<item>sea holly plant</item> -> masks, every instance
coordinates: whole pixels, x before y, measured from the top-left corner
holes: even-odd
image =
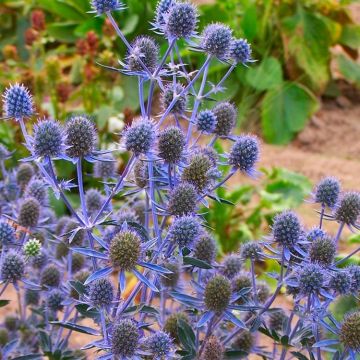
[[[331,312],[331,304],[341,295],[357,296],[360,289],[360,266],[342,266],[357,255],[358,248],[339,260],[336,256],[341,236],[346,226],[357,231],[360,212],[360,195],[356,192],[343,192],[338,181],[332,178],[323,179],[315,189],[311,200],[319,205],[319,225],[307,230],[295,212],[288,210],[275,216],[270,236],[242,245],[238,251],[218,260],[216,244],[202,210],[212,202],[224,202],[217,192],[235,175],[256,178],[259,174],[256,168],[260,153],[260,142],[254,135],[233,135],[237,111],[235,105],[228,102],[212,104],[212,93],[225,90],[222,85],[236,67],[252,62],[250,46],[246,40],[233,38],[231,29],[222,24],[210,24],[197,33],[198,12],[192,3],[169,0],[159,2],[152,26],[155,32],[166,39],[167,47],[161,56],[160,47],[152,37],[140,37],[129,43],[111,13],[125,9],[125,4],[117,0],[93,0],[91,4],[97,16],[106,16],[127,48],[127,56],[112,70],[137,79],[140,114],[120,135],[119,146],[131,155],[119,175],[116,164],[117,147],[99,150],[95,126],[88,115],[73,115],[64,125],[52,119],[39,119],[30,131],[29,119],[36,116],[32,97],[24,85],[10,85],[4,95],[4,120],[18,122],[24,137],[24,143],[30,154],[16,169],[7,169],[6,164],[12,152],[1,146],[2,179],[0,188],[1,306],[6,306],[13,290],[17,293],[18,310],[4,319],[0,334],[2,358],[18,358],[83,359],[88,354],[100,359],[190,359],[213,360],[247,357],[254,354],[269,359],[321,359],[329,353],[337,359],[356,358],[359,348],[359,311],[351,312],[339,323]],[[204,53],[204,63],[198,71],[191,72],[181,56],[180,45],[186,43],[192,51]],[[207,77],[210,66],[219,62],[226,63],[228,70],[218,84],[209,84]],[[99,180],[97,188],[85,188],[83,162],[93,164],[93,176]],[[272,290],[259,276],[258,264],[272,262],[277,272],[261,274],[277,284]],[[59,218],[52,209],[51,193],[67,207],[68,215]],[[62,179],[61,166],[65,161],[74,167],[77,179]],[[83,348],[74,348],[71,335],[74,331],[84,334]],[[323,230],[326,221],[338,222],[339,226],[335,236]],[[231,143],[226,153],[217,153],[217,142]],[[161,99],[160,111],[153,106],[156,98]],[[276,304],[280,297],[287,306],[280,308]]]

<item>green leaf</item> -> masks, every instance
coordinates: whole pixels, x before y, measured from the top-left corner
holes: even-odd
[[[76,308],[82,316],[93,319],[98,320],[100,319],[100,314],[98,310],[93,308],[89,310],[89,306],[86,304],[78,304],[75,306]]]
[[[303,86],[299,84],[287,82],[282,86],[267,92],[261,105],[261,111],[263,135],[268,142],[276,144],[285,144],[291,141],[295,134],[299,131],[303,129],[308,119],[318,108],[318,103],[315,97]]]
[[[246,76],[246,80],[251,86],[260,91],[272,89],[277,87],[283,83],[283,77],[281,63],[275,57],[270,57],[263,60],[258,67],[254,66],[248,69]]]
[[[63,19],[71,21],[82,21],[87,18],[88,15],[72,4],[69,4],[69,1],[65,2],[57,0],[38,0],[36,5],[51,13],[59,16]]]
[[[139,22],[139,15],[135,14],[131,14],[133,15],[128,16],[122,29],[124,35],[128,35],[134,32]]]
[[[85,334],[97,336],[100,335],[97,331],[92,328],[79,325],[70,322],[52,321],[49,323],[56,325],[69,329],[73,331]]]
[[[360,66],[358,63],[343,55],[339,55],[337,59],[339,67],[339,69],[343,76],[350,82],[356,84],[359,88],[360,86]]]
[[[199,268],[206,269],[212,269],[212,266],[206,262],[195,258],[189,257],[187,257],[187,256],[183,258],[183,261],[184,265],[191,265]]]
[[[47,30],[50,36],[54,37],[56,40],[66,42],[72,42],[76,41],[77,38],[74,33],[75,29],[77,25],[76,24],[71,22],[72,23],[53,23],[47,26]]]
[[[3,307],[9,304],[10,302],[10,300],[0,300],[0,307]]]
[[[304,355],[299,352],[294,352],[296,351],[290,353],[297,359],[300,360],[308,360],[308,358]]]
[[[360,47],[360,26],[358,25],[348,24],[344,26],[343,26],[341,35],[340,39],[340,43],[349,47],[357,51]]]
[[[184,346],[186,350],[190,350],[192,352],[196,351],[195,350],[195,335],[193,330],[190,325],[186,322],[180,319],[178,321],[178,332],[179,338],[181,342]]]
[[[295,61],[298,66],[305,72],[310,82],[312,88],[317,91],[323,90],[329,80],[330,70],[329,72],[330,58],[330,47],[333,41],[332,35],[329,30],[329,23],[324,21],[322,17],[309,11],[305,11],[301,6],[298,6],[298,11],[294,16],[288,17],[282,21],[283,33],[283,40],[285,49],[286,61],[290,64]],[[298,78],[297,72],[292,76]]]
[[[252,4],[254,5],[249,6],[245,11],[242,18],[241,25],[242,28],[245,36],[249,41],[253,40],[257,34],[258,30],[258,19],[257,8],[256,4]]]

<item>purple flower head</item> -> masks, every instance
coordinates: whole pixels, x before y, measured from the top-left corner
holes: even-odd
[[[342,344],[346,347],[357,352],[360,352],[360,311],[354,311],[356,312],[349,313],[345,315],[343,322],[341,325],[340,331],[339,338]]]
[[[34,131],[33,146],[34,152],[37,157],[58,157],[65,152],[64,136],[64,132],[61,126],[57,121],[49,120],[42,120],[37,123],[34,127]]]
[[[96,307],[101,308],[110,306],[113,300],[114,296],[114,289],[112,284],[109,280],[105,278],[101,278],[96,280],[91,283],[89,290],[89,297],[91,304]]]
[[[166,85],[162,93],[161,98],[161,102],[163,110],[166,111],[174,99],[176,99],[176,103],[172,106],[171,113],[176,115],[181,116],[185,113],[187,106],[187,94],[180,95],[183,93],[184,87],[180,84],[176,84],[175,86],[171,83]]]
[[[197,241],[195,242],[193,251],[194,257],[200,260],[204,261],[209,264],[213,263],[216,257],[217,252],[217,248],[216,243],[213,237],[208,234],[204,234],[199,237]]]
[[[308,295],[319,292],[325,283],[326,277],[323,269],[320,265],[316,264],[309,264],[305,266],[298,269],[297,277],[299,289],[300,293],[307,296]]]
[[[84,116],[74,116],[67,121],[65,130],[66,134],[66,144],[67,148],[66,153],[72,159],[85,157],[89,155],[95,150],[96,138],[96,133],[94,123],[88,118]]]
[[[9,224],[9,223],[1,221],[0,224],[0,245],[13,243],[16,239],[15,231],[14,227]]]
[[[347,192],[343,194],[343,195],[339,202],[339,203],[334,211],[334,218],[339,222],[344,223],[350,226],[357,226],[357,222],[360,215],[360,194],[357,192]]]
[[[159,155],[166,163],[170,164],[174,164],[179,163],[183,156],[184,146],[185,148],[186,143],[185,139],[185,135],[182,130],[177,127],[168,127],[159,134],[158,143]]]
[[[201,226],[196,217],[188,215],[190,216],[183,216],[175,219],[172,225],[170,226],[168,236],[170,240],[177,244],[180,248],[187,247],[191,246],[196,240],[199,236],[201,232]]]
[[[169,195],[169,199],[168,210],[170,214],[177,216],[187,215],[194,212],[197,204],[197,192],[194,186],[190,184],[186,183],[181,183],[171,190]]]
[[[229,164],[233,166],[243,172],[252,176],[255,172],[254,167],[259,158],[259,142],[256,136],[248,135],[243,135],[238,137],[233,146],[230,152],[229,157]]]
[[[142,118],[139,118],[129,127],[125,130],[123,136],[124,136],[125,146],[128,151],[132,151],[135,155],[146,154],[151,148],[155,141],[156,136],[155,129],[153,122],[150,120]]]
[[[190,3],[186,2],[175,2],[175,4],[170,7],[168,13],[164,16],[165,22],[164,29],[165,33],[170,40],[174,38],[178,39],[183,38],[187,39],[194,35],[196,30],[197,22],[197,16],[198,16],[196,7]]]
[[[240,63],[245,65],[246,63],[251,62],[253,61],[251,55],[252,57],[252,50],[250,45],[247,41],[246,39],[234,39],[231,44],[230,46],[230,50],[229,57],[236,63]]]
[[[3,95],[3,103],[5,115],[6,118],[13,118],[17,120],[21,118],[28,117],[32,116],[34,111],[33,99],[28,90],[24,85],[20,84],[15,84],[8,87]]]
[[[135,39],[131,45],[131,49],[127,55],[127,65],[130,71],[135,72],[140,72],[144,71],[143,66],[144,64],[150,72],[154,72],[157,66],[158,59],[159,55],[159,48],[157,44],[154,39],[148,36],[140,36]]]
[[[157,331],[146,339],[146,346],[154,357],[159,359],[163,357],[165,357],[169,355],[172,349],[173,343],[171,337],[165,332],[161,331]]]
[[[216,129],[217,119],[213,111],[209,110],[203,110],[198,114],[197,119],[197,127],[199,131],[208,134],[214,133],[215,129]]]
[[[330,177],[326,177],[319,182],[316,186],[314,197],[314,201],[330,208],[334,208],[338,201],[340,193],[340,184],[338,180],[334,178]]]
[[[206,309],[217,313],[221,313],[229,306],[231,298],[232,290],[230,281],[226,278],[220,275],[216,275],[209,280],[205,288],[204,297],[204,301]]]
[[[297,243],[302,232],[300,221],[297,215],[292,211],[284,211],[276,216],[272,227],[274,240],[278,243],[285,247],[291,247]]]
[[[121,1],[117,0],[91,0],[91,5],[94,11],[97,15],[100,15],[107,12],[113,12],[111,11],[121,10],[125,8]]]
[[[131,320],[127,319],[123,319],[116,323],[113,327],[111,341],[111,345],[112,353],[119,356],[123,357],[130,357],[134,355],[139,342],[140,336],[138,329],[135,323]]]
[[[212,56],[216,57],[220,59],[225,59],[228,55],[232,39],[232,33],[231,29],[227,26],[223,24],[215,23],[216,24],[211,24],[206,27],[201,35],[201,42],[200,47],[208,54]]]
[[[156,10],[155,13],[155,20],[154,24],[158,29],[162,29],[165,24],[165,16],[169,11],[174,4],[175,6],[176,1],[174,0],[160,0],[157,4]]]
[[[19,254],[14,251],[7,252],[4,256],[0,271],[1,279],[5,281],[14,282],[18,281],[23,277],[25,269],[25,262],[23,257]]]
[[[213,112],[217,120],[215,130],[215,134],[219,136],[228,136],[231,132],[236,123],[237,115],[237,111],[234,105],[228,102],[222,102],[217,105],[213,108]]]
[[[338,271],[331,275],[331,277],[329,281],[329,287],[338,294],[348,294],[351,289],[352,278],[350,273],[348,272],[350,271]]]

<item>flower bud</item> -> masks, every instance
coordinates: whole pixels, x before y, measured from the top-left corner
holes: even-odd
[[[204,299],[205,305],[208,310],[213,311],[217,313],[221,313],[226,309],[230,302],[231,294],[231,284],[229,280],[222,276],[217,275],[210,279],[206,286],[204,295]]]
[[[127,319],[123,319],[113,326],[111,345],[113,354],[114,354],[122,358],[129,357],[133,356],[139,341],[140,336],[136,324],[131,320]]]
[[[216,57],[220,59],[225,59],[228,54],[232,40],[232,31],[228,26],[218,23],[207,25],[201,36],[201,46],[207,54]]]
[[[194,186],[190,184],[186,183],[181,183],[175,187],[170,193],[169,198],[168,210],[170,214],[177,216],[187,215],[193,213],[195,210],[197,202],[197,192]]]
[[[5,117],[8,117],[18,119],[25,117],[29,117],[33,114],[34,110],[33,101],[32,97],[29,92],[29,91],[24,85],[20,84],[15,84],[7,88],[4,93],[3,98]]]
[[[161,132],[159,136],[158,145],[159,151],[159,155],[165,162],[170,164],[174,164],[178,163],[181,159],[183,155],[183,151],[185,146],[185,136],[183,132],[179,128],[175,127],[169,127]]]
[[[92,282],[89,291],[89,297],[92,304],[97,307],[101,308],[110,306],[113,300],[114,296],[114,289],[112,284],[108,279],[104,278],[100,278]]]

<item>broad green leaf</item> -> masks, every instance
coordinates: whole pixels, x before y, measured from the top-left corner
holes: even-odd
[[[211,269],[212,267],[211,265],[204,261],[191,257],[183,257],[183,261],[184,265],[192,265],[192,266],[204,269]]]
[[[285,50],[286,60],[290,64],[295,61],[298,66],[304,70],[311,83],[312,88],[317,91],[321,91],[326,85],[329,79],[330,46],[333,40],[329,30],[329,24],[320,17],[313,13],[305,10],[299,6],[297,14],[293,16],[286,18],[282,21],[283,35],[283,41]],[[293,77],[298,75],[296,72]]]
[[[338,61],[339,69],[343,76],[350,82],[356,84],[359,88],[360,86],[360,66],[358,63],[343,55],[340,55],[337,60]]]
[[[299,84],[286,82],[283,86],[268,91],[265,96],[261,105],[261,111],[263,135],[268,142],[276,144],[285,144],[292,140],[295,134],[303,128],[309,118],[318,108],[318,103],[316,99],[306,88]]]
[[[251,86],[260,91],[272,89],[282,84],[283,78],[281,63],[277,59],[273,57],[269,57],[264,59],[258,66],[253,66],[247,71],[246,76],[246,80]]]
[[[340,43],[356,50],[360,48],[360,25],[358,25],[348,24],[343,27],[340,39]]]
[[[139,22],[139,15],[135,14],[132,14],[126,18],[125,24],[123,25],[122,30],[124,34],[124,35],[128,35],[132,33],[136,28]]]
[[[77,38],[74,33],[75,29],[77,25],[74,23],[53,23],[47,26],[47,30],[50,36],[54,37],[57,41],[70,42],[75,42]]]
[[[65,2],[57,0],[38,0],[36,5],[51,13],[59,16],[64,19],[68,21],[82,21],[88,17],[89,15],[81,11],[71,3],[70,5],[68,0],[65,4]]]
[[[10,302],[10,300],[0,300],[0,307],[3,307],[9,304]]]
[[[255,4],[253,4],[246,9],[242,18],[241,25],[242,28],[245,36],[249,41],[253,40],[257,34],[258,28],[258,19],[257,8]]]

